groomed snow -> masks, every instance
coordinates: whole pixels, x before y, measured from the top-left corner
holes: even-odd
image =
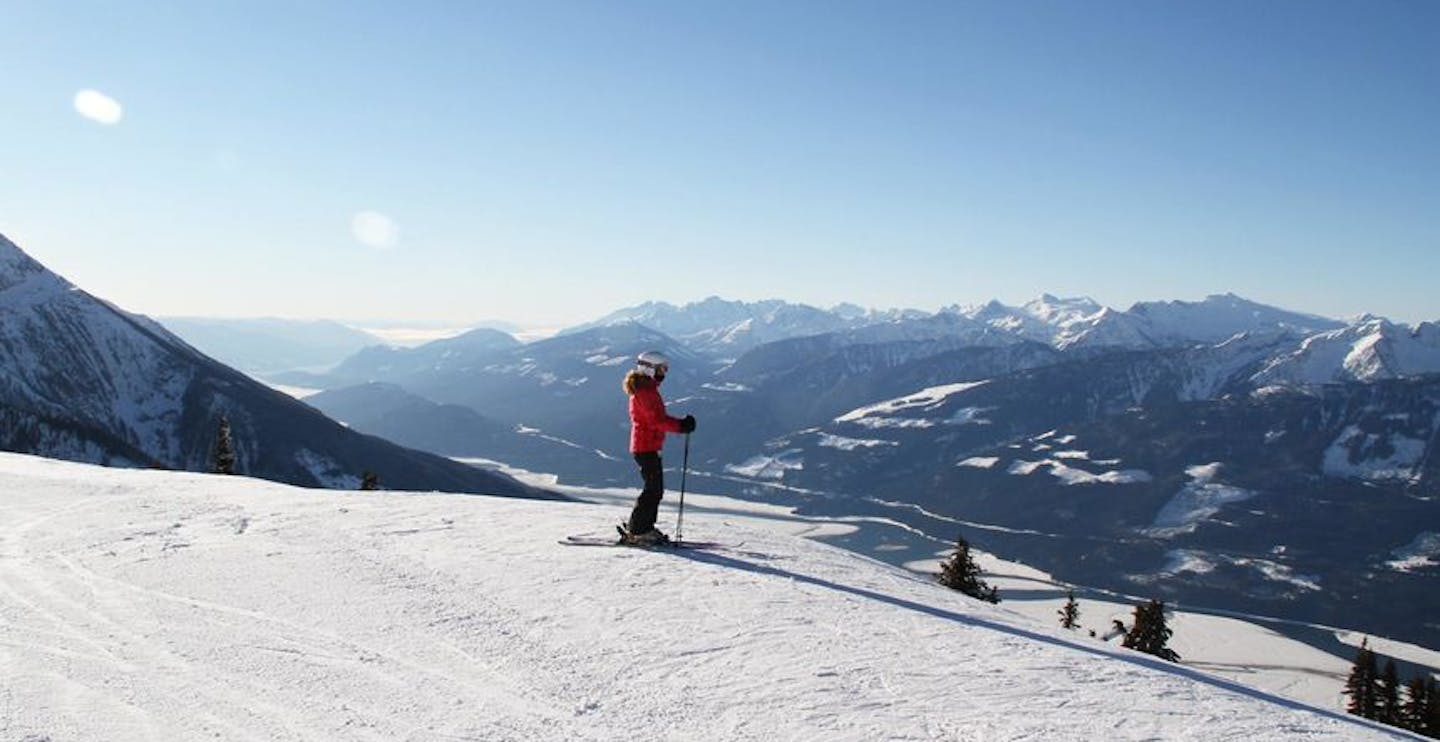
[[[0,453],[0,738],[100,740],[205,739],[280,740],[610,739],[1348,740],[1409,738],[1348,716],[1277,698],[1211,674],[1122,650],[945,590],[930,579],[794,535],[815,528],[778,510],[697,507],[686,515],[687,534],[734,545],[717,552],[665,552],[560,546],[559,535],[605,528],[623,515],[623,504],[539,502],[452,495],[310,491],[237,477],[113,470]]]

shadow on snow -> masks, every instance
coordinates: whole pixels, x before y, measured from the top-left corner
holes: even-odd
[[[776,577],[876,601],[929,616],[1010,635],[1182,677],[1233,693],[1279,705],[1286,708],[1320,715],[1331,720],[1392,733],[1398,738],[1410,738],[1393,728],[1369,722],[1359,717],[1315,707],[1143,654],[1103,650],[1054,636],[865,589],[839,583],[765,564],[760,564],[713,551],[679,550],[672,553],[696,562]]]

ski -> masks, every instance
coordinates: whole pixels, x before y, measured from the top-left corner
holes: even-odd
[[[621,547],[656,551],[692,549],[699,550],[711,550],[733,548],[729,545],[707,541],[685,541],[648,545],[628,543],[617,538],[611,537],[588,535],[572,535],[560,540],[560,545],[579,546]]]

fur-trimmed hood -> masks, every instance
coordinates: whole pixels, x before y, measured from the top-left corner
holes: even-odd
[[[623,388],[627,395],[634,395],[638,389],[658,386],[657,382],[651,377],[637,370],[631,370],[625,377],[623,381]]]

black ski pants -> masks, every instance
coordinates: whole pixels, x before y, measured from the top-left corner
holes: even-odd
[[[634,453],[634,458],[639,467],[643,482],[643,487],[630,516],[628,526],[631,533],[640,534],[654,529],[658,514],[658,509],[664,493],[664,486],[662,462],[659,452]]]

